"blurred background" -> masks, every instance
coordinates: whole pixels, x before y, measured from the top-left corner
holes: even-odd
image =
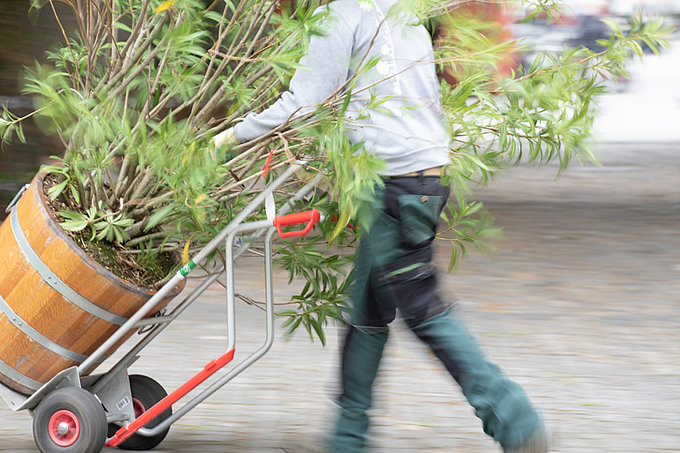
[[[0,6],[0,89],[0,105],[6,106],[15,114],[21,116],[33,111],[33,103],[29,97],[22,96],[23,75],[26,67],[32,67],[36,61],[45,62],[44,56],[45,50],[52,49],[63,38],[51,10],[47,7],[42,11],[29,13],[30,0],[3,0]],[[17,143],[6,144],[0,154],[0,218],[4,218],[6,205],[14,196],[19,188],[30,181],[42,163],[46,162],[51,155],[61,155],[60,143],[43,135],[32,120],[25,124],[26,144]],[[64,17],[69,17],[68,7],[56,1],[55,6]],[[74,24],[68,21],[64,24],[69,30]]]

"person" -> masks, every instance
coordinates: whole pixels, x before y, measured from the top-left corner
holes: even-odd
[[[373,385],[388,336],[390,323],[398,312],[418,338],[427,344],[457,382],[483,424],[483,428],[506,452],[538,453],[548,451],[548,438],[543,421],[520,386],[505,377],[499,368],[487,360],[452,310],[452,305],[438,295],[433,258],[433,241],[438,220],[449,195],[449,188],[441,184],[441,169],[449,162],[448,151],[451,140],[442,117],[440,96],[430,35],[396,0],[335,0],[319,8],[318,13],[326,14],[327,33],[310,38],[308,51],[290,82],[289,89],[271,107],[260,113],[250,113],[239,123],[214,137],[215,146],[245,142],[265,134],[311,106],[318,104],[344,86],[350,77],[357,77],[357,89],[353,92],[348,109],[348,138],[351,144],[362,143],[365,150],[380,157],[386,163],[381,173],[385,186],[377,189],[375,204],[377,214],[370,229],[362,231],[352,274],[349,297],[352,306],[341,358],[341,394],[338,399],[339,415],[327,446],[334,453],[354,453],[364,450],[369,422],[367,411],[371,406]],[[367,99],[382,99],[381,109],[369,110]],[[377,63],[369,70],[362,70],[361,65],[377,58]]]

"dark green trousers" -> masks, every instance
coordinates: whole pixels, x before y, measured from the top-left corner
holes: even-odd
[[[460,321],[452,313],[451,304],[437,294],[436,276],[432,263],[432,247],[437,221],[448,196],[448,188],[442,187],[438,177],[419,177],[388,178],[375,206],[379,213],[370,231],[363,231],[355,262],[349,294],[352,304],[351,317],[343,348],[341,372],[342,392],[338,400],[340,412],[329,446],[334,453],[350,453],[363,451],[369,421],[366,411],[372,406],[372,389],[389,331],[388,324],[395,318],[397,310],[412,331],[429,346],[460,386],[465,396],[482,422],[484,431],[504,447],[509,448],[522,444],[542,422],[520,386],[504,377],[499,368],[487,361]]]

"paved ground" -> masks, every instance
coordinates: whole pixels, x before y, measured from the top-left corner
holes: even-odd
[[[506,232],[494,256],[471,255],[457,272],[443,279],[444,290],[457,294],[461,312],[489,356],[524,387],[549,421],[561,430],[560,452],[680,452],[680,333],[677,328],[680,317],[680,145],[618,146],[602,147],[603,168],[575,167],[555,182],[553,169],[517,168],[480,193]],[[332,328],[329,347],[312,344],[302,333],[290,340],[279,338],[270,354],[176,424],[157,452],[277,452],[280,446],[299,438],[321,438],[333,415],[332,397],[335,393],[338,339]],[[496,452],[454,384],[428,352],[397,323],[379,379],[374,422],[374,452]],[[151,375],[172,390],[224,349],[223,303],[219,287],[213,288],[151,347],[133,370]],[[0,406],[0,451],[33,452],[29,416],[25,413],[12,413]],[[258,346],[260,314],[254,309],[242,305],[238,311],[239,357]],[[238,280],[244,283],[243,291],[259,297],[260,268],[251,259],[243,261]],[[289,292],[283,275],[277,279],[280,298]],[[443,267],[446,261],[445,249],[438,256]]]
[[[491,187],[478,193],[506,231],[494,256],[470,255],[456,273],[443,278],[443,289],[460,298],[459,309],[489,356],[524,387],[552,425],[562,432],[558,451],[571,453],[632,452],[656,453],[680,451],[680,164],[680,141],[652,140],[646,144],[600,145],[602,167],[574,167],[555,182],[553,168],[520,167],[497,179]],[[172,427],[168,439],[157,448],[157,452],[276,452],[295,439],[321,439],[333,417],[332,399],[335,394],[338,336],[331,328],[327,348],[312,343],[301,333],[289,341],[280,337],[266,357]],[[480,425],[442,366],[397,322],[379,378],[375,409],[372,452],[493,452],[498,450],[481,432]],[[172,390],[223,351],[225,341],[221,291],[215,286],[150,348],[132,371],[150,374]],[[0,451],[34,452],[28,413],[13,413],[0,404]],[[259,345],[261,316],[253,307],[238,307],[238,360]],[[238,281],[244,283],[242,290],[259,298],[260,270],[251,259],[242,262]],[[279,298],[289,293],[284,276],[277,277]],[[448,259],[443,249],[438,257],[443,267]]]

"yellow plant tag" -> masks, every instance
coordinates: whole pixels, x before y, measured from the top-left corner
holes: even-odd
[[[182,255],[182,264],[185,265],[190,262],[189,261],[189,249],[191,240],[189,238],[185,244]]]
[[[164,12],[165,11],[174,5],[175,1],[176,0],[167,0],[157,7],[155,10],[156,13]]]

